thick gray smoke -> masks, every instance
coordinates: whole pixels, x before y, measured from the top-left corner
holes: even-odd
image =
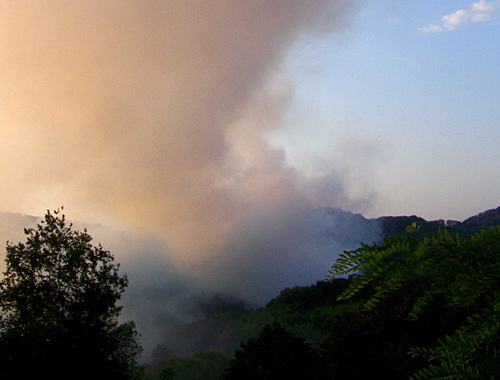
[[[318,0],[229,1],[223,0],[117,1],[78,0],[48,3],[20,0],[0,3],[0,121],[2,162],[0,176],[9,179],[0,184],[0,210],[36,214],[64,205],[77,219],[143,229],[161,235],[176,254],[186,260],[203,260],[209,251],[219,251],[245,216],[256,207],[276,212],[288,200],[288,208],[306,201],[296,187],[302,175],[288,167],[283,152],[268,145],[262,136],[265,131],[277,127],[293,93],[293,85],[276,77],[282,61],[293,44],[303,35],[324,36],[344,28],[354,7],[352,1]],[[277,194],[287,194],[279,206],[273,206]]]
[[[357,248],[360,242],[372,242],[380,237],[380,227],[375,221],[365,219],[361,215],[344,212],[337,209],[324,208],[315,210],[309,214],[304,211],[291,211],[293,215],[277,216],[273,218],[256,220],[260,215],[248,216],[255,222],[247,226],[252,231],[234,237],[234,241],[222,252],[201,265],[195,264],[187,266],[180,263],[160,239],[94,224],[75,223],[74,228],[81,230],[86,227],[94,239],[93,244],[100,243],[115,256],[115,260],[121,265],[121,272],[126,273],[129,279],[129,286],[122,300],[124,307],[122,315],[123,320],[134,320],[143,336],[142,340],[147,353],[160,343],[169,329],[180,324],[197,320],[204,315],[199,301],[209,300],[216,294],[234,297],[251,306],[262,306],[278,294],[283,288],[298,285],[309,285],[324,278],[335,259],[343,250]],[[32,216],[4,213],[0,213],[0,240],[15,242],[26,240],[23,231],[25,227],[34,227],[40,219]]]
[[[130,278],[130,288],[125,298],[125,317],[135,318],[149,345],[165,326],[197,317],[190,301],[201,294],[226,293],[260,305],[284,287],[310,283],[324,277],[336,254],[349,245],[336,240],[322,243],[318,233],[337,219],[316,214],[317,207],[326,205],[361,211],[366,192],[356,197],[349,187],[346,172],[328,171],[314,178],[289,165],[283,150],[269,144],[264,135],[280,125],[293,96],[294,84],[279,70],[286,55],[301,37],[319,38],[346,29],[358,2],[342,0],[316,0],[228,1],[224,0],[120,1],[77,0],[58,2],[22,0],[0,3],[0,149],[2,156],[0,193],[0,210],[38,215],[64,205],[70,219],[121,227],[115,231],[91,223],[88,231],[113,252]]]

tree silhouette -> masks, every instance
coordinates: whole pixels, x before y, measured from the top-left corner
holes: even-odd
[[[251,379],[285,379],[289,378],[306,379],[319,379],[317,353],[301,338],[296,336],[278,323],[279,322],[275,322],[271,325],[265,325],[257,338],[250,338],[247,343],[242,343],[241,348],[236,351],[234,356],[223,376],[223,380],[229,380],[236,379],[240,380]]]
[[[133,377],[137,370],[136,359],[140,351],[134,322],[119,324],[117,320],[122,307],[117,304],[128,283],[127,277],[118,274],[119,264],[114,264],[113,256],[100,245],[96,246],[91,245],[92,237],[85,231],[72,231],[72,225],[67,226],[60,209],[53,212],[48,211],[43,220],[35,229],[25,229],[26,242],[15,245],[8,242],[6,250],[6,270],[0,284],[0,377],[5,378],[29,378],[36,374],[58,379],[67,378],[79,379],[102,378],[124,379]]]

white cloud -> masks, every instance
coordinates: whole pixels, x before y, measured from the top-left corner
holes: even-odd
[[[472,16],[473,12],[464,10],[458,10],[452,14],[443,16],[441,20],[444,27],[449,30],[452,30],[464,24],[468,23]]]
[[[495,4],[492,2],[487,2],[483,0],[478,1],[480,2],[474,3],[472,5],[472,11],[477,12],[490,12],[490,13],[495,11]]]
[[[426,26],[419,29],[418,31],[423,34],[425,34],[442,31],[445,29],[442,26],[433,24],[430,24]]]
[[[441,25],[430,24],[417,30],[421,33],[425,34],[444,31],[446,30],[451,31],[470,22],[482,22],[500,18],[500,1],[496,2],[488,2],[484,0],[480,0],[479,2],[472,3],[470,10],[458,10],[453,13],[446,15],[441,18]]]

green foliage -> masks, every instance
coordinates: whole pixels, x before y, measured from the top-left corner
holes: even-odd
[[[92,237],[86,232],[73,231],[71,224],[67,227],[64,215],[58,210],[53,213],[47,212],[43,221],[34,229],[25,229],[26,242],[15,245],[7,242],[6,270],[0,284],[0,370],[3,378],[28,378],[34,373],[54,378],[131,378],[137,374],[136,358],[140,351],[134,324],[130,322],[119,325],[117,319],[122,308],[116,304],[128,283],[127,278],[118,274],[119,265],[114,264],[112,255],[100,245],[96,247],[91,244]]]
[[[467,318],[467,322],[452,334],[438,339],[438,346],[431,348],[416,347],[410,350],[410,354],[415,357],[423,357],[428,359],[430,365],[414,375],[414,379],[442,378],[493,379],[500,377],[500,298],[497,294],[491,309],[486,307],[478,313]]]
[[[454,239],[445,231],[436,236],[425,237],[421,242],[410,236],[385,240],[381,245],[364,245],[358,250],[344,253],[329,272],[335,277],[348,275],[357,272],[362,274],[354,279],[347,290],[338,298],[348,300],[363,292],[368,294],[359,311],[365,315],[364,319],[379,327],[391,319],[395,330],[398,323],[404,326],[405,335],[409,340],[407,347],[415,363],[424,360],[424,364],[415,372],[414,379],[439,378],[500,378],[500,370],[498,352],[500,344],[500,299],[497,291],[500,280],[500,226],[477,234],[462,242],[458,237]]]

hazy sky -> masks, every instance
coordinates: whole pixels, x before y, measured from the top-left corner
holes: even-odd
[[[500,161],[500,2],[441,1],[435,2],[292,0],[256,1],[100,1],[96,0],[55,2],[20,0],[0,2],[0,177],[0,210],[38,215],[62,205],[73,219],[144,229],[162,235],[171,247],[187,258],[196,257],[200,251],[223,252],[261,232],[284,231],[292,244],[302,226],[295,221],[315,207],[329,205],[373,217],[391,214],[417,214],[426,218],[461,219],[498,205]]]

